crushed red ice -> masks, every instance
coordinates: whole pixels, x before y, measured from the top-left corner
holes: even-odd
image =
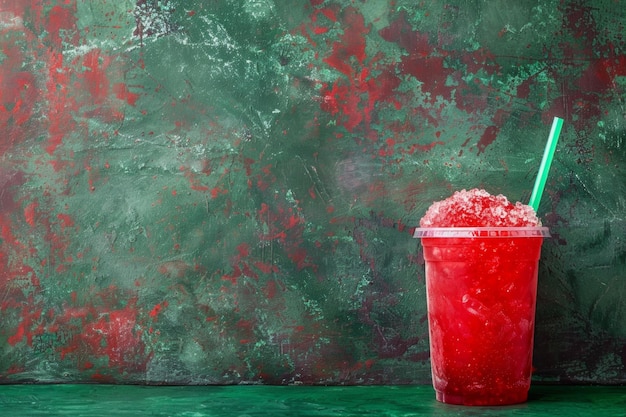
[[[518,202],[513,204],[502,194],[495,196],[482,189],[463,190],[455,192],[452,196],[444,200],[433,203],[420,221],[420,227],[529,227],[540,226],[541,223],[532,207]]]

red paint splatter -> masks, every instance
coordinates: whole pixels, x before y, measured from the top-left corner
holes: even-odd
[[[31,295],[28,301],[28,303],[23,305],[21,313],[21,320],[14,335],[9,336],[7,340],[10,345],[14,346],[25,339],[27,345],[31,347],[34,334],[33,329],[33,325],[39,324],[42,314],[42,307],[36,307]]]
[[[331,54],[322,61],[347,76],[331,83],[322,84],[321,95],[321,109],[337,117],[338,123],[344,126],[348,131],[352,131],[363,122],[369,125],[375,105],[388,101],[394,103],[397,109],[401,106],[394,96],[394,91],[400,84],[400,79],[396,77],[392,68],[383,68],[376,77],[371,77],[372,71],[371,66],[376,64],[375,58],[370,60],[366,67],[366,37],[370,29],[365,25],[363,16],[354,7],[346,7],[339,19],[345,33],[333,44]]]
[[[348,85],[344,85],[342,81],[336,81],[330,88],[325,84],[322,90],[322,103],[321,108],[334,116],[338,116],[339,121],[348,131],[352,131],[355,127],[359,125],[363,119],[363,115],[359,106],[361,99],[360,95],[357,90],[353,89]]]
[[[85,68],[84,72],[78,74],[83,81],[84,86],[94,104],[103,104],[109,95],[110,86],[106,71],[111,62],[111,58],[105,55],[102,55],[98,49],[93,49],[84,55],[80,61]]]
[[[522,99],[527,99],[530,97],[531,87],[534,83],[532,79],[526,79],[517,86],[517,88],[516,97]]]
[[[84,359],[90,357],[99,357],[108,359],[108,368],[139,372],[144,369],[151,355],[145,355],[145,348],[142,338],[143,331],[137,319],[138,313],[136,297],[130,297],[125,307],[121,308],[108,307],[117,304],[116,288],[110,288],[103,296],[104,305],[83,307],[76,309],[67,307],[62,319],[58,318],[59,322],[73,323],[68,320],[72,317],[80,317],[82,322],[79,328],[81,332],[73,336],[70,342],[60,349],[61,357],[65,358],[69,355],[75,355],[79,361],[79,366],[83,367],[92,361]]]
[[[400,72],[414,77],[422,83],[421,88],[423,92],[430,95],[430,101],[434,102],[438,96],[451,101],[453,92],[457,87],[447,84],[448,78],[454,74],[454,70],[446,65],[445,60],[449,53],[437,45],[432,45],[428,34],[414,31],[408,21],[406,13],[402,11],[397,19],[391,22],[389,26],[378,31],[382,38],[390,42],[396,42],[409,53],[404,56],[398,66]]]
[[[91,379],[96,382],[106,384],[111,384],[115,382],[115,378],[114,377],[110,375],[106,375],[99,372],[95,372],[95,373],[91,375]]]
[[[385,146],[379,149],[379,156],[383,157],[387,157],[391,156],[395,153],[395,149],[396,141],[392,138],[387,138],[385,142]]]
[[[277,285],[275,280],[269,280],[266,284],[263,290],[264,296],[269,300],[274,299],[276,295],[277,291]]]
[[[369,68],[364,68],[356,79],[345,80],[340,78],[331,85],[325,83],[321,89],[322,99],[320,107],[325,111],[337,117],[338,123],[344,126],[348,131],[352,131],[363,122],[369,125],[375,106],[387,101],[392,103],[399,109],[401,105],[394,96],[393,92],[400,84],[400,80],[394,75],[384,71],[376,78],[368,78]]]
[[[38,206],[38,202],[35,200],[26,206],[24,210],[24,216],[26,221],[31,227],[35,227],[36,225],[36,213]]]
[[[486,128],[481,137],[477,145],[479,155],[484,152],[487,147],[495,141],[500,130],[499,126],[492,125]]]
[[[113,85],[113,90],[115,94],[118,99],[126,101],[130,106],[135,106],[136,102],[140,96],[138,94],[130,92],[127,85],[124,83],[117,83]]]
[[[185,166],[181,166],[179,169],[189,181],[191,189],[195,191],[205,192],[210,190],[208,185],[203,185],[196,173],[195,173],[189,168]]]
[[[22,27],[18,27],[4,30],[0,53],[4,56],[0,63],[0,128],[3,133],[3,137],[0,141],[0,155],[2,155],[13,146],[24,141],[30,136],[36,134],[34,129],[40,127],[40,122],[34,118],[35,106],[40,99],[41,92],[34,75],[22,70],[28,60],[25,54],[24,37],[29,38],[33,35],[26,31],[22,36]]]
[[[246,277],[258,280],[259,278],[259,272],[265,274],[278,272],[278,267],[262,260],[257,260],[251,255],[249,245],[246,243],[241,243],[236,247],[237,253],[231,260],[231,265],[232,271],[222,275],[222,280],[229,281],[234,285],[238,284],[238,279],[242,277]]]
[[[219,187],[213,187],[210,191],[211,197],[212,199],[216,199],[218,196],[227,194],[228,192],[228,191],[218,186]]]
[[[57,5],[53,6],[48,13],[47,19],[37,20],[39,22],[47,22],[48,38],[54,48],[60,50],[62,49],[64,41],[73,44],[78,44],[78,32],[76,26],[76,18],[77,14],[76,3],[75,1],[66,1],[65,6]],[[67,37],[69,34],[69,40]]]
[[[51,156],[61,144],[65,136],[66,131],[74,130],[75,124],[71,117],[68,117],[69,112],[66,111],[66,103],[64,100],[53,97],[50,102],[52,105],[49,111],[50,124],[48,128],[48,147],[47,145],[46,150]],[[56,85],[64,77],[60,76],[53,76],[48,84],[52,84]],[[61,88],[61,94],[67,94],[63,92],[64,88]],[[55,167],[55,171],[59,171],[59,168]]]
[[[309,266],[316,266],[310,262],[309,256],[307,252],[304,248],[300,247],[288,251],[288,257],[295,263],[297,270],[301,270]]]
[[[61,228],[63,230],[66,228],[75,226],[74,223],[73,219],[68,215],[63,213],[59,213],[58,215],[57,213],[57,218],[59,219]]]
[[[246,243],[241,243],[241,244],[237,246],[237,251],[239,252],[239,256],[244,258],[249,256],[249,245]]]
[[[346,75],[350,76],[354,74],[353,65],[350,61],[351,58],[355,58],[358,64],[362,64],[366,56],[365,51],[366,44],[365,39],[365,35],[369,32],[369,28],[365,27],[363,16],[354,7],[347,7],[344,11],[341,17],[344,33],[333,45],[332,52],[330,56],[323,60],[334,68]]]
[[[261,261],[257,261],[253,263],[255,267],[256,268],[262,272],[262,273],[267,274],[274,272],[278,272],[278,267],[269,263]]]
[[[314,27],[313,30],[313,32],[317,35],[323,34],[328,32],[329,30],[329,28],[325,27]]]
[[[150,312],[149,315],[151,317],[154,319],[156,319],[161,312],[162,309],[167,307],[170,304],[166,301],[164,301],[164,302],[156,304]]]
[[[609,58],[602,58],[593,60],[577,81],[578,88],[583,92],[607,92],[616,87],[616,77],[626,76],[626,55],[620,55]]]

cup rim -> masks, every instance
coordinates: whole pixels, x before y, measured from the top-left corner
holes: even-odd
[[[528,227],[418,227],[414,229],[413,238],[512,238],[524,238],[551,237],[548,227],[539,226],[533,227]]]

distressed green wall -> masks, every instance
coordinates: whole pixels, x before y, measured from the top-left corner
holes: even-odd
[[[120,0],[0,1],[0,382],[235,383],[430,383],[423,264],[419,245],[410,233],[430,203],[462,188],[479,187],[527,202],[553,116],[564,117],[565,125],[539,213],[554,236],[544,244],[541,264],[535,351],[536,381],[626,383],[626,96],[625,3],[621,0],[322,1],[252,0],[186,1]]]

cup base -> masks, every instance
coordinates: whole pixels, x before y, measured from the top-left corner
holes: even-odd
[[[440,391],[436,391],[436,400],[446,404],[456,405],[479,406],[501,406],[518,404],[526,402],[528,398],[528,392],[514,392],[503,395],[495,396],[489,396],[473,395],[467,396],[455,394],[448,394]]]

